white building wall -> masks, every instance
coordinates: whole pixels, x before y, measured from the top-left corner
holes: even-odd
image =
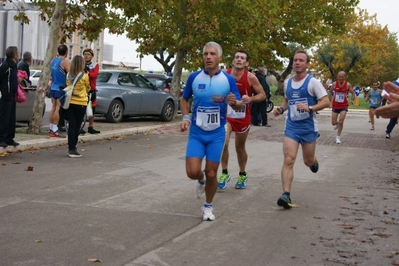
[[[49,39],[50,29],[45,21],[40,20],[40,12],[31,3],[27,3],[24,11],[30,21],[29,24],[21,25],[21,21],[15,21],[14,16],[18,14],[19,10],[22,10],[20,6],[24,4],[20,1],[14,0],[11,2],[0,2],[0,64],[5,57],[5,51],[8,46],[17,46],[22,57],[23,52],[27,51],[31,52],[34,62],[33,64],[38,64],[42,63],[45,57]],[[69,49],[69,54],[70,60],[75,55],[82,54],[83,49],[87,47],[92,48],[95,53],[95,60],[100,63],[103,59],[104,33],[103,31],[97,40],[90,42],[75,33],[69,42],[65,43]],[[110,49],[112,50],[112,45]]]

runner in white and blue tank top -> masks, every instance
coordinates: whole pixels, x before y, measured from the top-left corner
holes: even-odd
[[[284,133],[283,146],[283,151],[284,159],[281,174],[283,193],[277,201],[277,205],[287,209],[295,207],[291,200],[291,187],[294,176],[294,166],[300,144],[302,147],[302,151],[304,164],[314,173],[318,172],[319,168],[319,163],[315,155],[316,145],[316,140],[319,135],[318,128],[318,124],[316,116],[316,112],[321,110],[329,106],[329,102],[326,91],[321,82],[307,74],[310,63],[309,57],[305,51],[297,51],[294,56],[293,61],[293,68],[296,74],[286,82],[284,98],[281,105],[274,110],[274,114],[278,116],[282,114],[288,109]]]
[[[298,109],[297,106],[298,103],[304,103],[309,106],[313,106],[317,103],[317,99],[323,97],[326,93],[324,88],[320,89],[318,85],[314,88],[318,89],[317,95],[313,95],[309,93],[310,84],[309,83],[313,76],[308,75],[302,82],[302,84],[298,83],[294,83],[296,88],[293,88],[293,79],[291,78],[288,80],[285,95],[288,101],[288,114],[286,120],[285,135],[289,137],[293,134],[300,135],[305,135],[310,134],[316,138],[318,134],[311,134],[313,133],[318,132],[318,124],[315,112],[309,113],[302,109]],[[309,139],[308,143],[309,142],[313,142],[313,140]],[[302,139],[298,141],[302,144]],[[316,82],[320,83],[319,81]]]

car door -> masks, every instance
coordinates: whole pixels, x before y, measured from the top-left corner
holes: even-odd
[[[138,87],[140,87],[141,94],[142,100],[142,104],[140,110],[140,114],[160,114],[166,97],[167,96],[163,97],[164,93],[156,88],[154,88],[152,84],[146,79],[142,76],[136,73],[132,73],[133,76]]]
[[[139,114],[142,102],[142,95],[141,88],[137,87],[135,82],[130,73],[124,72],[120,72],[122,73],[119,73],[117,78],[117,82],[119,86],[121,94],[122,99],[123,98],[125,105],[125,110],[124,114],[127,115],[132,115]]]

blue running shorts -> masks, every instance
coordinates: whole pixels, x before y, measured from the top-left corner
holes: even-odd
[[[194,158],[192,157],[203,159],[205,155],[207,160],[217,163],[220,163],[221,157],[223,150],[225,142],[226,136],[226,131],[224,125],[213,131],[205,131],[194,125],[191,125],[190,129],[186,151],[186,158]]]
[[[284,136],[290,138],[303,145],[304,142],[311,143],[312,143],[320,136],[319,132],[313,132],[306,134],[296,134],[296,133],[291,131],[289,132],[288,133],[287,130],[284,132]]]
[[[58,90],[51,90],[50,93],[50,97],[55,99],[59,99],[61,95],[61,92]]]

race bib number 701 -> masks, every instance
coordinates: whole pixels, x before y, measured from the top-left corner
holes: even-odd
[[[218,107],[201,107],[201,106],[197,108],[197,112],[196,125],[202,129],[206,131],[211,131],[216,129],[220,127],[220,108]]]

